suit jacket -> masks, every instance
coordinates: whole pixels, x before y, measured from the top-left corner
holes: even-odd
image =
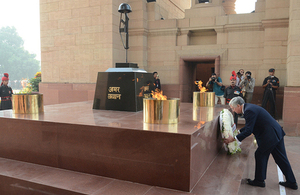
[[[253,133],[254,134],[257,141],[259,151],[264,152],[270,148],[275,145],[284,137],[285,133],[282,128],[274,118],[263,108],[254,104],[246,103],[244,105],[244,117],[246,121],[246,126],[241,129],[240,130],[240,134],[236,136],[239,141],[241,141]]]
[[[161,89],[160,79],[154,79],[154,92],[157,87],[160,91]]]

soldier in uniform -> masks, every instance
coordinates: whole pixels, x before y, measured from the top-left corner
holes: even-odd
[[[270,70],[269,68],[269,76],[264,79],[262,87],[265,88],[262,104],[262,107],[266,109],[268,103],[269,101],[270,106],[270,110],[269,112],[273,118],[275,118],[276,106],[276,90],[278,89],[279,85],[279,80],[278,78],[274,76],[275,72],[275,69],[271,68]]]
[[[237,81],[235,70],[234,72],[233,70],[232,75],[230,78],[231,85],[225,89],[224,96],[224,97],[226,100],[226,104],[228,105],[231,99],[235,97],[239,97],[238,96],[242,97],[242,93],[241,88],[236,85],[236,79]],[[234,122],[237,126],[238,117],[238,114],[236,113],[234,113]]]
[[[1,110],[12,109],[12,103],[11,98],[13,93],[12,88],[8,86],[9,77],[8,73],[4,73],[4,76],[2,77],[2,81],[0,89],[1,104],[0,107]]]

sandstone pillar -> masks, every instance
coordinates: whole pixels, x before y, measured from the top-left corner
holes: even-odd
[[[292,135],[300,135],[300,124],[299,120],[300,112],[300,65],[299,67],[300,61],[300,27],[299,29],[300,23],[300,0],[290,0],[289,27],[288,43],[287,60],[287,86],[285,87],[284,94],[283,116],[284,128],[285,131]]]
[[[222,4],[224,8],[225,12],[225,13],[229,15],[230,14],[236,14],[235,9],[235,4],[236,0],[223,0]]]

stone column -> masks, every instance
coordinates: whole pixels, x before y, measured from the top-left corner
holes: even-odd
[[[235,4],[236,0],[223,0],[222,4],[224,8],[225,12],[227,15],[232,14],[236,14],[235,8]]]
[[[218,75],[216,76],[220,76],[220,57],[219,55],[216,59],[215,57],[215,73]]]
[[[289,132],[287,134],[294,135],[298,135],[299,137],[300,131],[300,124],[299,120],[300,112],[300,68],[300,24],[300,0],[290,0],[289,26],[288,44],[287,59],[287,85],[284,90],[283,118],[284,126],[284,130]]]

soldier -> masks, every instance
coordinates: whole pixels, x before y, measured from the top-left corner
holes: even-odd
[[[241,88],[236,85],[236,80],[237,80],[235,71],[233,71],[232,74],[231,78],[230,76],[231,85],[225,89],[224,96],[224,97],[226,100],[226,104],[228,105],[231,99],[235,97],[239,97],[238,96],[242,97],[242,95]],[[237,126],[238,118],[238,114],[236,113],[234,113],[234,122]]]
[[[264,79],[263,84],[263,88],[265,88],[262,104],[262,107],[266,109],[267,104],[269,101],[270,106],[270,110],[269,112],[273,118],[275,118],[276,106],[276,90],[278,89],[279,85],[279,80],[278,78],[274,76],[275,72],[275,69],[271,68],[270,70],[269,68],[269,76]]]
[[[2,77],[2,81],[0,89],[1,104],[0,107],[1,110],[12,109],[12,103],[11,98],[13,93],[12,88],[8,86],[9,77],[8,73],[4,73],[4,76]]]

